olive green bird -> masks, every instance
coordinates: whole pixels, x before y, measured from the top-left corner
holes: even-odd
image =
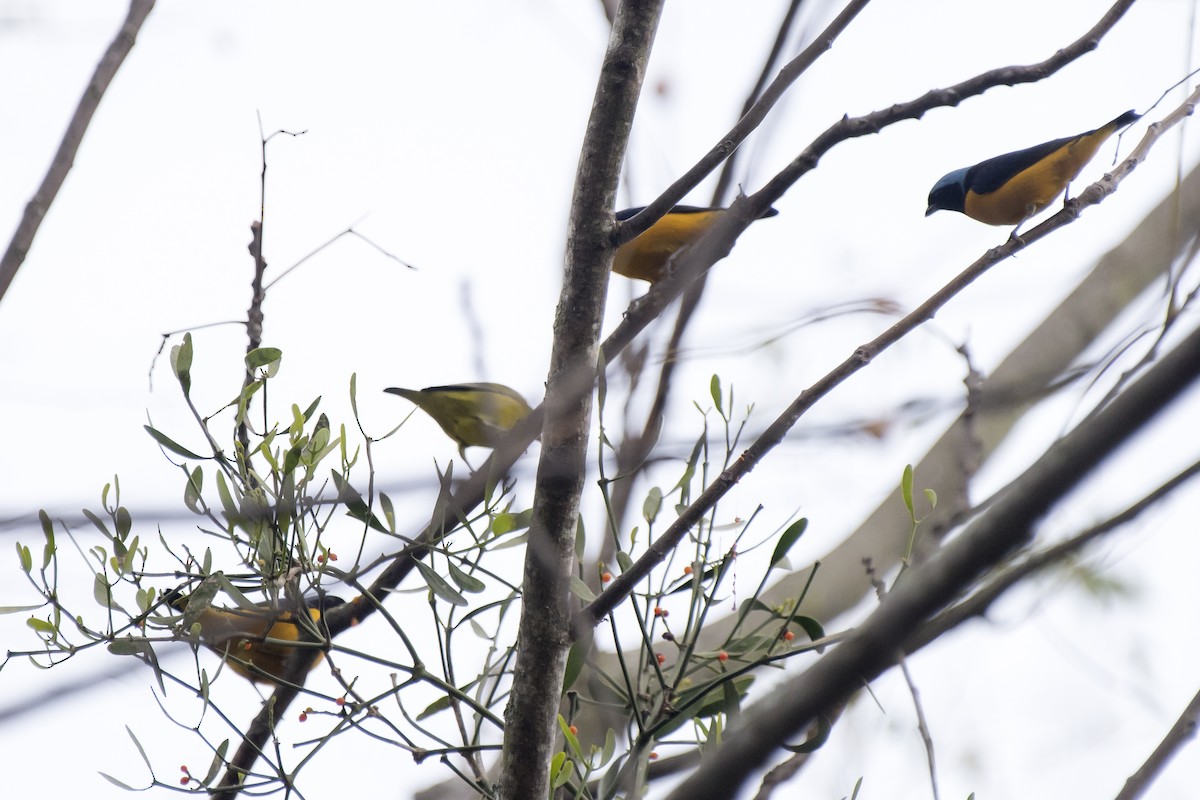
[[[495,383],[481,382],[429,387],[419,390],[391,387],[384,390],[408,399],[428,414],[458,446],[459,453],[466,461],[465,450],[469,446],[495,447],[504,436],[532,411],[524,397],[509,387]]]

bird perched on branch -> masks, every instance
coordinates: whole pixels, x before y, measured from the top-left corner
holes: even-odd
[[[666,276],[668,261],[675,253],[697,241],[728,210],[723,208],[711,208],[677,205],[644,232],[632,240],[620,246],[615,253],[612,271],[626,277],[648,281],[652,284]],[[646,207],[637,207],[616,212],[617,221],[626,221],[642,211]],[[760,219],[778,215],[777,209],[770,208],[761,215]]]
[[[993,225],[1019,225],[1050,204],[1078,175],[1104,142],[1117,130],[1139,119],[1140,115],[1131,110],[1096,129],[991,158],[971,166],[952,171],[937,181],[929,195],[926,217],[938,210],[958,211],[976,220]]]
[[[310,670],[320,662],[324,653],[316,646],[301,647],[290,643],[317,642],[324,638],[318,625],[324,612],[344,603],[340,598],[330,595],[315,596],[305,599],[312,625],[298,622],[290,611],[261,604],[252,608],[223,608],[203,604],[211,601],[211,595],[190,608],[190,602],[195,595],[184,596],[177,590],[172,590],[163,597],[171,607],[184,613],[184,628],[198,631],[198,641],[220,655],[234,672],[254,682],[280,684],[289,666],[290,659],[307,655],[311,660]],[[311,637],[304,637],[300,628],[304,625]]]
[[[429,387],[419,390],[392,387],[384,390],[408,399],[428,414],[458,446],[460,455],[465,459],[465,448],[471,446],[493,447],[532,410],[522,395],[503,384],[481,382]]]

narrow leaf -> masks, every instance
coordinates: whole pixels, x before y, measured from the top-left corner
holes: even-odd
[[[788,527],[781,536],[771,557],[770,567],[774,568],[782,562],[791,548],[806,530],[808,522],[807,518],[801,518]]]
[[[468,606],[467,600],[456,590],[436,571],[421,561],[414,562],[431,591],[442,600],[456,606]]]
[[[195,460],[206,460],[206,457],[199,455],[175,442],[164,434],[158,431],[149,425],[143,425],[143,427],[160,446],[182,457]]]

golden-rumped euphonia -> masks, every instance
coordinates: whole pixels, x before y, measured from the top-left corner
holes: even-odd
[[[408,399],[428,414],[458,446],[460,455],[465,459],[465,448],[469,446],[493,447],[532,410],[522,395],[509,387],[496,383],[481,382],[429,387],[419,390],[392,387],[384,390]]]
[[[296,647],[286,642],[313,641],[303,636],[291,612],[264,604],[252,609],[208,606],[199,611],[194,620],[189,618],[188,609],[190,596],[185,596],[173,589],[164,598],[169,605],[185,614],[185,622],[190,626],[199,624],[199,641],[222,657],[232,670],[253,682],[279,684],[289,665],[289,659],[306,655],[311,659],[310,670],[321,661],[323,654],[317,647]],[[323,595],[305,599],[309,614],[314,623],[320,622],[323,612],[345,602],[336,596]]]
[[[1050,204],[1080,172],[1093,157],[1102,143],[1120,128],[1139,119],[1140,115],[1131,110],[1100,127],[1074,136],[1059,139],[985,160],[975,165],[950,172],[935,184],[929,195],[926,216],[943,209],[960,212],[976,220],[993,225],[1019,225]]]
[[[697,241],[720,217],[727,209],[677,205],[636,238],[620,246],[615,253],[612,270],[617,274],[654,283],[665,276],[668,262],[672,255]],[[637,207],[616,212],[617,221],[626,221],[642,211],[646,207]],[[759,219],[774,216],[779,212],[770,207]]]

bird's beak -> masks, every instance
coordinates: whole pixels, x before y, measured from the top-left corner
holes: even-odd
[[[927,217],[939,210],[938,208],[932,205],[929,205],[925,213],[925,217]]]

